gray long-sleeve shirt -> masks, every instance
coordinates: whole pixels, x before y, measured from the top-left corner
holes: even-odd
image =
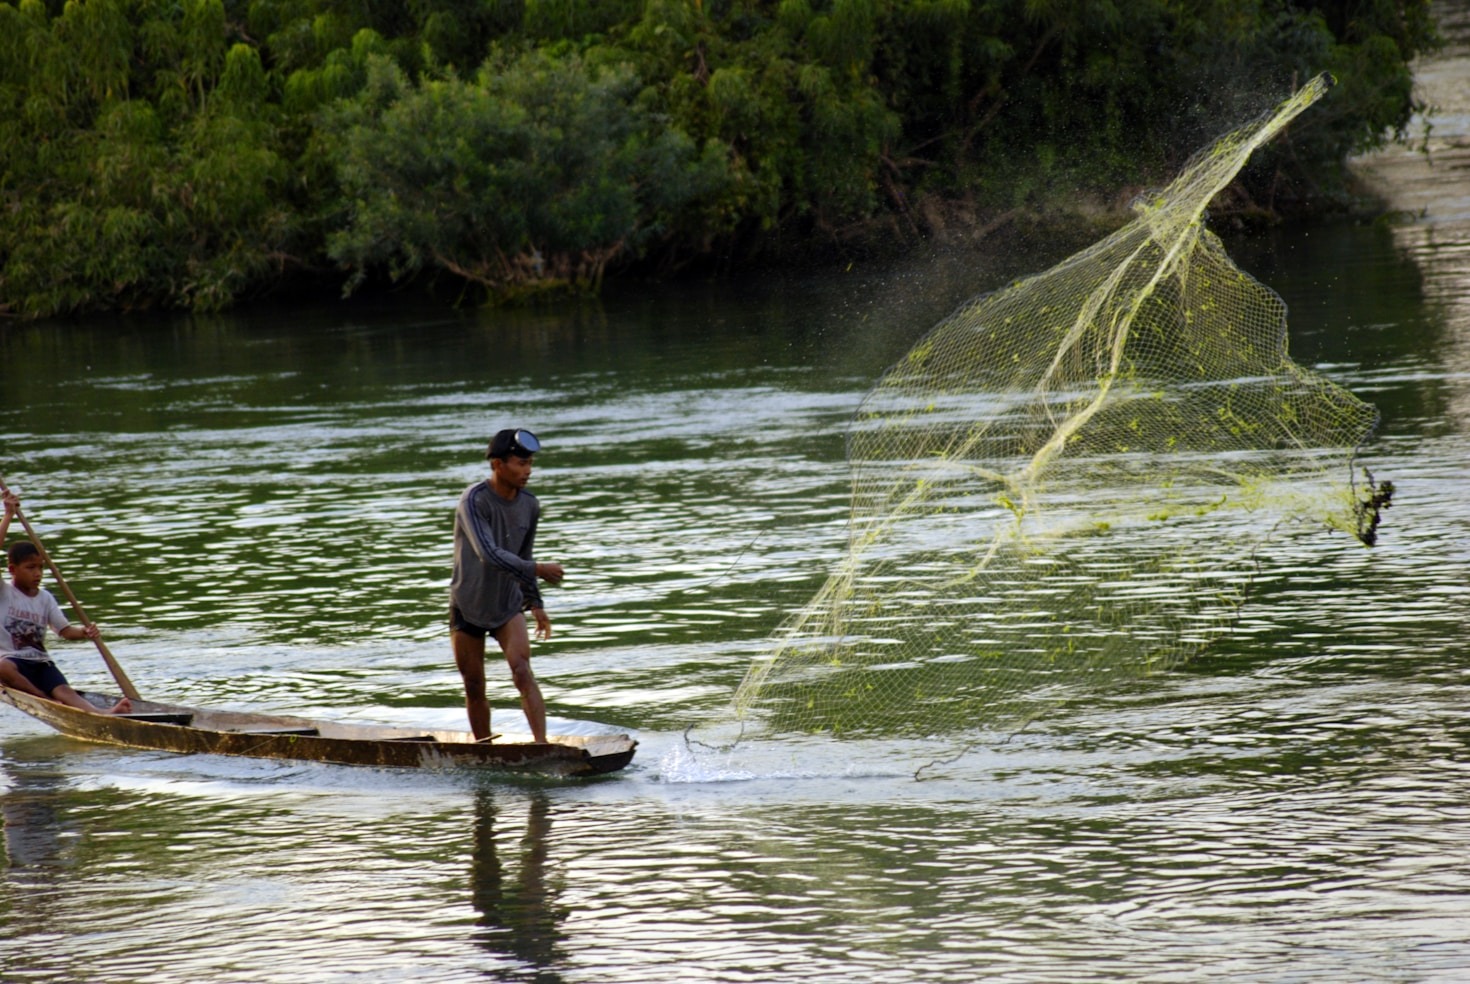
[[[543,607],[537,585],[532,550],[539,514],[539,503],[535,496],[522,490],[509,502],[495,493],[487,480],[469,487],[462,495],[456,508],[454,528],[454,563],[449,598],[466,621],[494,631],[527,607]]]

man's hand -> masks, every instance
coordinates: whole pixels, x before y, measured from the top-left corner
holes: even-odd
[[[559,585],[564,577],[564,570],[561,564],[555,563],[536,563],[535,568],[536,576],[554,586]]]
[[[544,610],[540,608],[532,608],[531,612],[536,623],[535,636],[540,639],[549,639],[551,635],[551,621]]]

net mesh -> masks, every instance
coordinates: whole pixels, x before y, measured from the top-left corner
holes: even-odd
[[[1368,508],[1353,480],[1352,454],[1377,419],[1372,407],[1287,358],[1284,301],[1234,265],[1203,222],[1204,208],[1261,145],[1330,89],[1332,79],[1323,75],[1266,116],[1223,137],[1196,158],[1167,189],[1139,201],[1132,223],[1046,272],[969,302],[943,321],[882,378],[857,411],[848,436],[852,489],[849,555],[814,598],[779,630],[773,651],[750,669],[735,698],[745,730],[860,735],[944,735],[986,724],[1017,724],[1101,681],[1130,679],[1181,663],[1230,628],[1250,581],[1259,544],[1290,519],[1334,526],[1370,539]]]

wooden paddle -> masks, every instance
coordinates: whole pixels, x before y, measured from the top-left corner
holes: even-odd
[[[77,616],[84,626],[92,624],[77,597],[72,591],[24,514],[17,508],[16,514],[30,540],[36,547],[43,561],[49,568],[57,584],[67,597]],[[99,635],[93,639],[110,672],[125,696],[131,699],[140,700],[140,695]],[[0,494],[8,494],[10,490],[0,475]]]

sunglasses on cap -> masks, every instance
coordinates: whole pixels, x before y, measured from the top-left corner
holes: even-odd
[[[541,450],[541,444],[534,434],[526,430],[516,430],[512,437],[510,449],[511,453],[521,457],[527,457]]]

